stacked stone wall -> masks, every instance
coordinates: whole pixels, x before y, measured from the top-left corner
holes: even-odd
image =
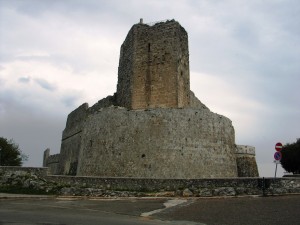
[[[205,109],[210,110],[206,107],[207,106],[203,104],[195,95],[191,90],[190,93],[190,103],[189,107],[195,109]]]
[[[50,170],[46,167],[27,167],[9,166],[0,166],[0,177],[4,176],[6,174],[25,174],[30,173],[28,174],[33,174],[39,177],[45,177],[48,175],[49,171]]]
[[[58,167],[58,173],[68,175],[76,175],[77,168],[78,162],[78,156],[81,145],[82,131],[85,124],[85,120],[88,115],[88,110],[89,108],[86,102],[79,107],[68,115],[66,126],[63,132],[62,137],[59,166]]]
[[[80,176],[132,177],[163,178],[192,178],[215,177],[237,177],[236,162],[234,147],[234,130],[230,120],[225,117],[211,112],[207,109],[163,109],[128,111],[127,109],[118,107],[111,107],[102,109],[95,114],[89,116],[84,129],[77,173]]]
[[[118,72],[117,96],[117,105],[125,107],[129,109],[132,108],[131,105],[133,87],[132,85],[133,73],[134,61],[135,57],[134,52],[134,45],[135,27],[132,27],[127,36],[124,42],[121,47],[119,63]]]
[[[49,169],[49,173],[54,175],[59,174],[59,168],[60,154],[53,154],[55,155],[50,155],[47,160],[46,163],[46,167],[50,168]]]
[[[198,197],[227,196],[260,195],[296,194],[300,194],[300,178],[243,178],[211,179],[155,179],[133,178],[117,178],[58,176],[47,175],[47,168],[6,167],[0,167],[0,192],[19,193],[29,193],[50,194],[74,196],[74,195],[81,196],[114,197],[118,196],[122,197],[135,196],[180,196],[189,197],[193,196]]]
[[[91,114],[96,112],[100,109],[105,107],[116,106],[117,106],[116,94],[112,95],[114,96],[107,96],[107,97],[100,100],[98,102],[88,109],[88,113]]]
[[[43,167],[47,167],[47,161],[50,155],[50,149],[48,148],[44,151],[43,158]]]
[[[259,176],[258,169],[255,157],[255,148],[251,146],[243,145],[237,145],[236,148],[236,152],[238,176],[241,177],[257,177]]]
[[[190,96],[189,81],[189,65],[188,42],[188,37],[186,31],[182,28],[178,22],[172,21],[168,21],[165,23],[159,23],[152,26],[144,24],[137,24],[132,27],[127,36],[121,48],[118,79],[118,88],[117,92],[118,100],[118,105],[131,109],[141,109],[162,107],[163,108],[181,108],[189,105]]]

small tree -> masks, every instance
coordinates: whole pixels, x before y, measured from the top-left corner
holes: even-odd
[[[282,159],[280,161],[283,168],[288,172],[293,172],[291,173],[296,174],[300,173],[300,138],[298,138],[296,142],[291,144],[288,144],[284,145],[281,151],[282,155]]]
[[[21,166],[23,162],[27,160],[28,156],[22,153],[22,152],[19,148],[18,144],[16,144],[12,139],[10,140],[5,139],[7,138],[0,137],[0,166]]]

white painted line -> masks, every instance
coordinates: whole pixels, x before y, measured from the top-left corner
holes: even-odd
[[[164,203],[165,208],[159,209],[154,210],[149,212],[145,212],[140,215],[143,217],[148,217],[152,215],[163,211],[168,208],[176,206],[186,202],[188,201],[184,199],[171,199],[173,200],[168,200],[168,201]]]

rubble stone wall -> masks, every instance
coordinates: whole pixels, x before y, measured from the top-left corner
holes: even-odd
[[[171,197],[175,196],[192,197],[232,196],[255,195],[265,195],[300,194],[300,178],[246,178],[192,179],[155,179],[133,178],[113,178],[91,177],[67,176],[59,176],[47,175],[47,168],[2,167],[0,167],[0,192],[17,193],[30,193],[49,194],[73,196],[113,197],[148,196],[164,196]]]
[[[89,107],[86,102],[69,114],[67,119],[66,126],[63,132],[62,137],[60,156],[59,164],[58,173],[64,175],[76,175],[78,160],[78,156],[81,145],[82,131],[85,124],[85,120],[88,115],[88,111]]]
[[[49,173],[54,175],[59,174],[59,168],[60,154],[53,154],[55,155],[50,155],[47,159],[44,166],[49,168]]]
[[[251,146],[243,145],[237,145],[236,150],[236,156],[237,164],[238,176],[241,177],[257,177],[259,176],[258,169],[255,157],[255,148]]]
[[[158,178],[182,178],[237,177],[237,169],[234,148],[235,150],[234,130],[231,121],[225,117],[211,112],[207,109],[164,109],[142,110],[129,110],[119,107],[112,107],[108,108],[103,108],[96,113],[88,117],[82,133],[82,143],[79,156],[79,160],[77,176],[133,177]]]

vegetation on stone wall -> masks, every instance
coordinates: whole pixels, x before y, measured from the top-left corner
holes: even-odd
[[[22,152],[19,148],[18,144],[15,143],[13,139],[9,140],[5,138],[1,137],[0,138],[0,166],[21,166],[23,162],[27,160],[28,156],[22,153]]]
[[[291,144],[287,143],[289,144],[284,145],[281,151],[282,155],[281,164],[284,169],[288,172],[291,172],[295,174],[300,174],[300,138],[298,138],[296,142]]]
[[[6,193],[27,194],[58,194],[60,189],[62,188],[59,184],[52,182],[48,182],[42,177],[41,177],[34,173],[20,170],[21,171],[15,170],[17,171],[11,170],[13,171],[1,171],[0,169],[0,192]]]

